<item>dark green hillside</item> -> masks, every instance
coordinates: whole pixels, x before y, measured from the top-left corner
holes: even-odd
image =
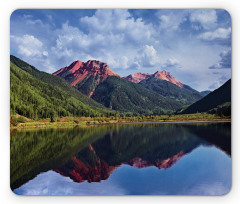
[[[52,75],[45,72],[40,71],[33,66],[32,66],[18,58],[12,55],[10,57],[10,61],[16,65],[23,70],[27,72],[33,76],[48,84],[50,84],[57,87],[66,92],[70,95],[74,97],[84,103],[90,106],[95,109],[97,108],[98,109],[99,107],[99,110],[106,108],[105,107],[83,94],[79,91],[71,86],[63,79],[61,77]]]
[[[10,107],[11,115],[19,114],[26,117],[34,119],[41,118],[45,118],[67,116],[88,116],[101,115],[100,112],[93,109],[89,106],[80,101],[74,97],[69,93],[56,86],[51,85],[44,82],[24,71],[17,66],[11,62],[10,65]]]
[[[99,85],[92,96],[93,99],[109,108],[116,110],[128,112],[134,112],[142,114],[160,114],[175,110],[181,107],[181,103],[175,101],[164,97],[138,84],[133,83],[115,76],[109,76],[106,80]]]
[[[157,93],[166,97],[177,101],[183,105],[188,105],[193,103],[199,100],[203,97],[203,94],[202,94],[197,91],[186,85],[185,84],[183,88],[181,88],[172,83],[165,80],[158,79],[154,77],[149,77],[148,79],[142,80],[139,84],[145,87],[146,88],[151,90]]]
[[[213,112],[220,114],[225,114],[230,115],[231,113],[231,80],[230,78],[227,82],[217,89],[210,93],[206,96],[200,100],[190,106],[181,112],[183,114],[195,113],[200,112],[208,112],[215,113]],[[222,108],[223,112],[222,113],[218,112],[221,110],[218,108]]]
[[[208,111],[209,114],[216,114],[221,116],[222,115],[228,116],[231,115],[231,102],[226,102],[226,103],[219,105],[216,107]]]

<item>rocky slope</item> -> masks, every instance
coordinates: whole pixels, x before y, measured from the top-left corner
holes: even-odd
[[[149,77],[153,77],[157,79],[160,79],[168,81],[178,86],[179,87],[183,87],[184,84],[182,82],[172,75],[167,71],[163,70],[162,72],[158,71],[153,74],[145,73],[140,73],[140,72],[128,75],[129,76],[123,77],[123,78],[129,81],[136,83],[138,83],[145,79],[148,79]]]
[[[55,75],[59,76],[63,78],[69,83],[73,86],[75,87],[83,93],[89,96],[92,96],[96,87],[102,82],[109,76],[116,76],[120,77],[119,75],[112,71],[106,63],[95,60],[90,60],[86,62],[76,61],[75,61],[70,65],[63,68],[53,73],[53,75]]]
[[[138,73],[131,74],[125,77],[122,78],[125,79],[134,83],[138,83],[143,80],[150,77],[152,75],[148,73],[142,73],[138,72]]]
[[[137,83],[152,91],[153,91],[169,99],[171,99],[175,100],[183,105],[189,105],[201,99],[204,95],[204,94],[197,91],[186,85],[179,80],[168,72],[169,71],[164,70],[162,71],[158,71],[153,74],[146,73],[142,73],[138,72],[138,73],[131,74],[125,77],[122,78],[129,81],[130,81],[134,83]]]

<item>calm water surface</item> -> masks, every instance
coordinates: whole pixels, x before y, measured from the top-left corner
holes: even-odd
[[[11,188],[16,194],[25,195],[141,195],[149,194],[158,195],[220,195],[225,194],[231,189],[231,123],[183,123],[179,124],[132,124],[97,126],[86,128],[75,127],[71,128],[61,128],[25,130],[11,130]]]

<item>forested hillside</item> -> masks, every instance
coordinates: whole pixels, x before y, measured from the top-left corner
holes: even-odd
[[[185,85],[182,86],[184,87],[179,87],[176,85],[168,81],[156,78],[152,76],[138,83],[143,86],[145,86],[144,87],[153,91],[170,99],[176,100],[177,101],[183,105],[188,105],[200,100],[203,96],[204,95],[195,90]]]
[[[96,88],[92,97],[95,100],[100,103],[101,103],[107,107],[117,110],[128,112],[138,113],[143,114],[164,114],[172,112],[177,109],[181,107],[181,104],[175,100],[169,99],[139,85],[116,76],[110,76]]]
[[[206,96],[200,100],[188,107],[180,113],[186,114],[201,112],[207,112],[217,114],[231,115],[231,80],[230,78],[227,82],[217,89],[210,93]]]
[[[71,94],[58,87],[44,82],[31,75],[17,66],[11,62],[10,65],[10,107],[11,115],[19,114],[26,117],[34,119],[43,118],[57,117],[68,116],[99,116],[108,111],[103,110],[101,112],[90,107],[71,95]]]
[[[10,57],[10,61],[16,65],[23,70],[27,72],[33,76],[48,84],[50,84],[54,86],[56,86],[82,102],[94,108],[95,109],[103,110],[105,107],[83,94],[75,88],[68,84],[65,80],[58,76],[55,76],[51,74],[45,73],[47,72],[40,71],[33,66],[16,57],[12,55]]]

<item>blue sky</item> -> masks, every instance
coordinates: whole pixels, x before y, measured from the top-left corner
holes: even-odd
[[[41,9],[31,10],[28,9],[24,10],[15,10],[11,16],[10,27],[11,54],[20,58],[33,65],[40,70],[51,73],[63,67],[68,65],[75,60],[86,61],[90,59],[96,59],[105,62],[116,72],[122,76],[137,72],[144,72],[153,73],[157,71],[167,70],[181,81],[186,84],[200,91],[209,89],[213,90],[217,88],[225,82],[231,77],[231,18],[228,12],[224,10],[202,9],[179,10],[175,9],[145,10],[141,9],[133,10],[118,9],[112,10],[92,10],[88,9],[78,10],[71,10]]]

